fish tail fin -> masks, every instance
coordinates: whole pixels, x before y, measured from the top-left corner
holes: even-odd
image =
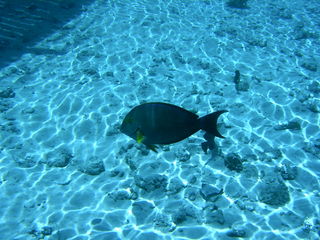
[[[218,132],[217,127],[217,121],[220,115],[229,111],[224,110],[220,110],[222,111],[219,111],[212,113],[200,118],[200,128],[208,133],[212,134],[217,137],[221,138],[225,138]]]

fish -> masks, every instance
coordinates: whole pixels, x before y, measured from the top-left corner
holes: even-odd
[[[196,114],[178,106],[167,103],[159,102],[149,102],[136,106],[127,113],[120,127],[121,132],[135,140],[139,143],[143,144],[148,148],[156,152],[156,145],[163,145],[172,144],[183,140],[187,138],[200,130],[202,130],[214,137],[225,138],[218,132],[217,125],[217,121],[220,115],[229,111],[223,110],[217,111],[202,117],[200,117]]]

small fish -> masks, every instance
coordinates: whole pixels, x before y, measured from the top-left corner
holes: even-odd
[[[134,139],[139,143],[143,143],[151,150],[156,151],[155,144],[171,144],[182,140],[192,135],[201,129],[214,136],[214,137],[225,138],[217,131],[217,120],[219,116],[228,111],[224,110],[218,111],[199,118],[199,116],[180,107],[170,104],[158,102],[151,102],[142,104],[133,108],[125,117],[120,128],[121,132]]]

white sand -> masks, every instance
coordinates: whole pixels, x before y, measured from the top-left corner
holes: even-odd
[[[319,204],[320,200],[320,132],[319,19],[317,1],[278,1],[274,3],[255,0],[249,1],[249,9],[230,9],[221,1],[101,1],[89,7],[82,15],[68,23],[59,31],[33,46],[43,51],[32,51],[1,70],[0,127],[0,239],[42,239],[139,239],[234,239],[239,236],[248,239],[318,239],[320,228]],[[219,120],[224,139],[216,139],[217,149],[205,155],[201,148],[202,136],[200,132],[181,142],[160,148],[158,154],[148,150],[120,132],[119,127],[125,115],[133,107],[147,101],[169,102],[196,112],[201,116],[217,110],[229,110]],[[240,84],[236,86],[233,77],[236,69],[241,71]],[[64,50],[67,54],[53,54],[56,49]]]

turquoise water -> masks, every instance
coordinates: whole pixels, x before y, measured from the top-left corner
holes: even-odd
[[[320,65],[320,22],[319,1],[285,1],[249,0],[246,5],[220,0],[178,0],[164,1],[150,0],[116,1],[99,0],[84,2],[80,7],[71,3],[58,5],[39,7],[42,1],[34,1],[27,9],[34,11],[33,24],[22,27],[14,24],[13,16],[27,23],[29,15],[8,15],[0,23],[1,56],[0,89],[0,239],[7,240],[37,239],[60,240],[110,240],[114,239],[161,240],[200,239],[205,240],[243,239],[272,240],[319,239],[320,235],[320,126]],[[226,138],[215,138],[215,147],[205,153],[200,145],[204,142],[203,131],[175,144],[159,146],[157,154],[119,131],[123,119],[132,108],[142,103],[155,101],[175,104],[202,116],[218,110],[229,110],[219,118],[219,130]],[[14,8],[15,0],[9,8],[0,0],[1,11]],[[73,9],[71,18],[68,9]]]

